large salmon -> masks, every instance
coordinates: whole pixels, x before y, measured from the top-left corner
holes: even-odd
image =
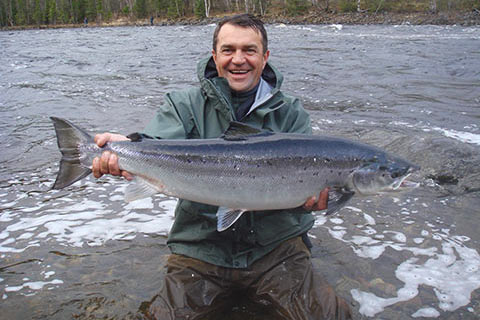
[[[285,209],[299,207],[310,197],[316,195],[327,186],[341,195],[334,203],[329,203],[329,214],[344,205],[355,193],[365,195],[397,190],[406,185],[405,179],[418,167],[407,161],[372,146],[344,139],[313,135],[266,132],[234,121],[222,137],[215,139],[163,140],[144,139],[137,142],[111,142],[101,149],[94,143],[93,137],[67,120],[52,117],[57,135],[58,146],[62,154],[59,173],[52,189],[60,189],[66,187],[90,174],[93,158],[108,150],[117,154],[120,169],[128,171],[135,176],[134,181],[127,187],[125,197],[128,202],[158,193],[221,207],[217,212],[219,232],[227,229],[246,211]]]

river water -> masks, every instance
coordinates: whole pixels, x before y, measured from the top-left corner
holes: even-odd
[[[313,120],[314,133],[340,136],[373,144],[409,159],[423,168],[413,177],[421,186],[407,193],[354,199],[336,215],[326,217],[318,213],[315,227],[311,231],[314,265],[351,304],[357,319],[405,319],[419,317],[446,319],[478,319],[480,315],[480,214],[480,27],[414,26],[268,25],[272,61],[285,75],[284,90],[301,97]],[[89,178],[65,190],[49,191],[58,170],[59,155],[50,116],[63,117],[93,132],[112,131],[127,134],[144,128],[168,91],[196,85],[196,62],[209,53],[214,25],[64,29],[0,32],[0,319],[133,319],[155,295],[161,284],[167,250],[165,244],[176,200],[161,195],[127,204],[122,199],[127,182],[106,176],[98,181]],[[228,319],[272,319],[268,308],[240,300],[232,309]]]

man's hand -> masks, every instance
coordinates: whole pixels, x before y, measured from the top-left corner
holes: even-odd
[[[126,171],[120,170],[118,163],[118,159],[117,155],[113,153],[108,151],[104,151],[100,157],[94,157],[92,164],[92,171],[95,178],[100,178],[104,174],[110,174],[116,176],[122,176],[128,180],[132,180],[133,176]],[[103,133],[101,134],[97,134],[94,138],[95,143],[100,147],[103,147],[107,142],[122,141],[130,141],[127,137],[119,134],[107,133]]]
[[[303,207],[307,210],[310,211],[317,211],[326,210],[328,205],[328,196],[329,188],[324,188],[320,193],[318,199],[315,196],[308,198]]]

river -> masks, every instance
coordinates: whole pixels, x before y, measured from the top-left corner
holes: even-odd
[[[370,143],[402,156],[423,167],[413,177],[421,186],[406,193],[384,196],[356,198],[334,216],[316,215],[316,224],[309,234],[314,245],[312,255],[315,266],[351,305],[357,319],[403,319],[421,317],[444,319],[478,319],[480,315],[480,209],[480,27],[400,25],[396,26],[286,25],[268,25],[271,54],[270,59],[285,76],[283,89],[301,98],[312,119],[314,133],[338,136]],[[0,32],[0,319],[133,319],[155,295],[161,284],[167,249],[166,236],[172,223],[176,200],[161,195],[127,204],[122,199],[127,182],[116,178],[86,179],[65,190],[50,191],[58,169],[59,155],[50,116],[63,117],[93,132],[113,131],[126,134],[143,129],[169,91],[196,85],[196,62],[209,53],[214,26],[164,26],[12,31]],[[271,319],[268,308],[240,300],[232,309],[229,319]]]

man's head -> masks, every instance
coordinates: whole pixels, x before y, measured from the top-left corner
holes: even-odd
[[[244,14],[235,16],[224,18],[218,25],[214,33],[212,54],[216,65],[218,76],[226,78],[232,90],[239,92],[244,92],[253,89],[258,83],[269,56],[268,43],[267,35],[264,27],[262,21],[248,14]]]

